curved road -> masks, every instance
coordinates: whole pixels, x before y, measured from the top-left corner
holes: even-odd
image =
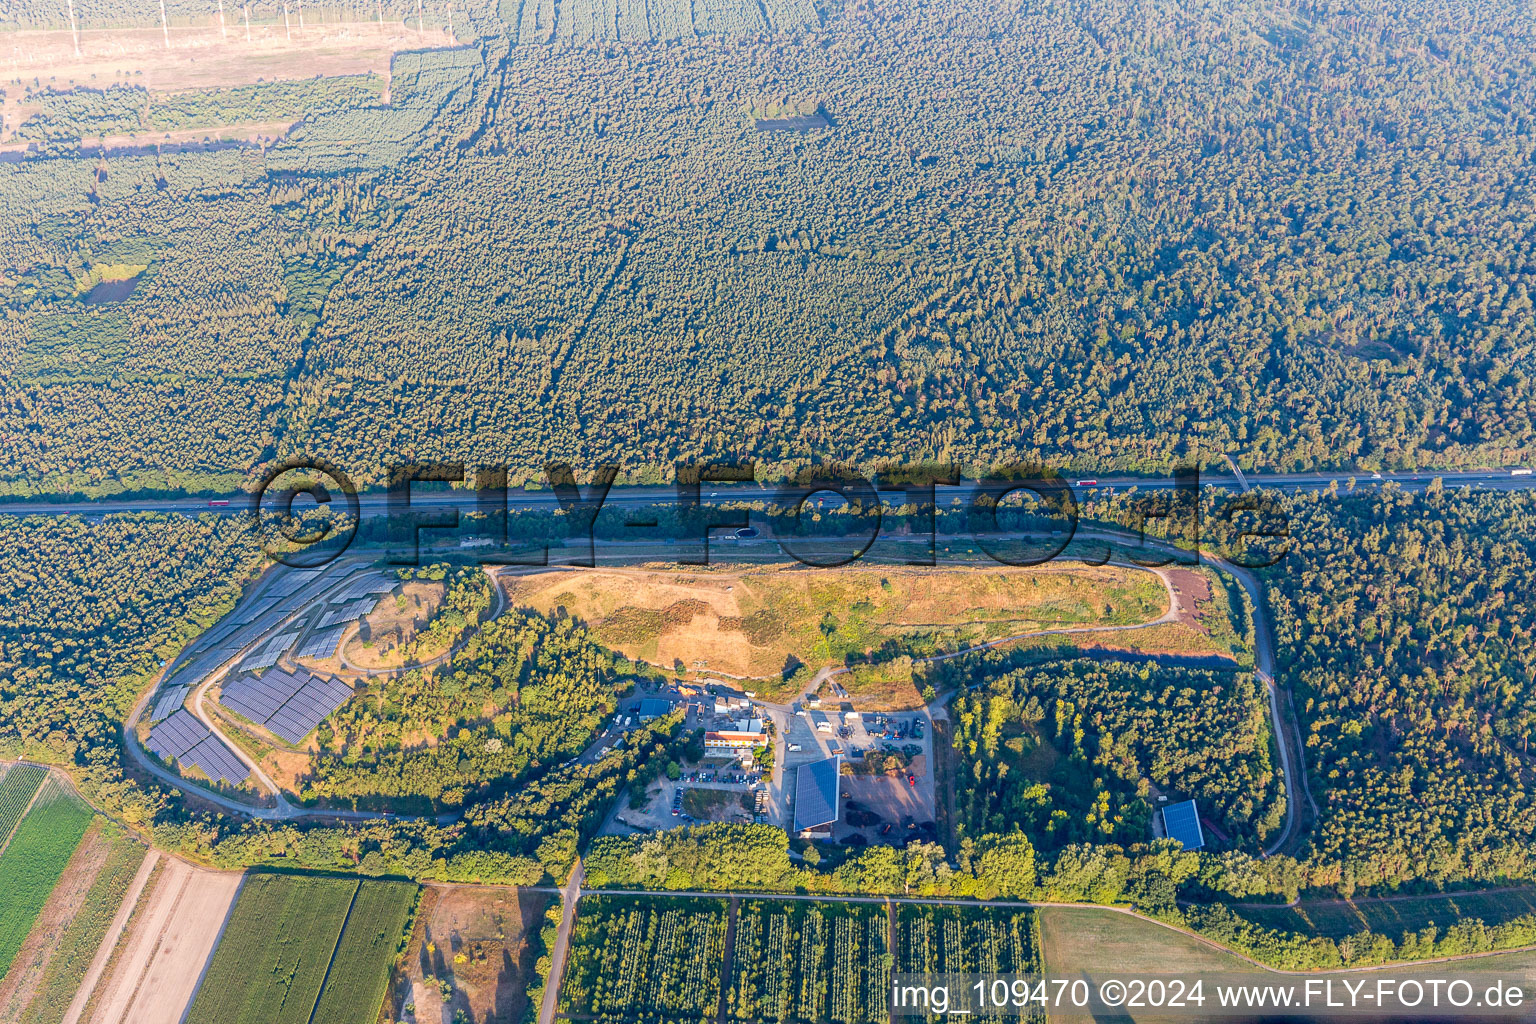
[[[1306,778],[1304,746],[1288,700],[1276,684],[1273,633],[1261,584],[1251,572],[1201,549],[1198,556],[1233,576],[1248,595],[1254,618],[1255,673],[1266,685],[1286,801],[1285,821],[1279,835],[1263,849],[1265,856],[1273,855],[1295,840],[1302,821],[1298,808],[1297,783],[1315,818],[1319,811]],[[193,785],[199,796],[229,811],[263,819],[284,819],[298,817],[328,817],[361,820],[400,817],[381,812],[313,811],[294,807],[282,794],[280,789],[241,748],[230,742],[202,706],[202,698],[215,681],[223,677],[249,646],[208,676],[193,692],[190,710],[239,757],[275,798],[275,808],[253,807]],[[1131,565],[1157,574],[1169,596],[1169,608],[1156,619],[1132,625],[1063,627],[1022,633],[921,660],[938,661],[959,657],[1035,636],[1138,630],[1175,621],[1179,610],[1177,597],[1164,569],[1116,559],[1114,564]],[[140,767],[173,786],[187,788],[188,780],[155,764],[129,735],[155,691],[151,689],[140,701],[125,724],[125,744]],[[1078,531],[1075,538],[1106,540],[1123,544],[1130,540],[1145,549],[1187,557],[1189,553],[1165,542],[1100,528]],[[503,614],[509,601],[500,581],[502,574],[546,571],[536,567],[493,573],[498,604],[491,621]],[[814,686],[848,669],[825,667],[813,679]],[[457,645],[441,655],[412,669],[441,663],[457,649]],[[931,730],[933,706],[941,707],[953,695],[944,693],[929,706]],[[371,674],[386,674],[409,669],[357,670]],[[302,612],[303,608],[278,624],[285,625]]]
[[[222,731],[218,722],[203,708],[203,699],[210,688],[225,677],[234,666],[267,637],[309,611],[315,602],[311,600],[259,635],[204,678],[191,692],[185,707],[241,761],[274,799],[275,806],[270,808],[255,806],[216,793],[162,766],[152,759],[139,744],[132,731],[159,689],[159,677],[140,699],[124,724],[124,742],[130,756],[139,767],[177,789],[193,791],[197,797],[228,811],[263,820],[282,820],[309,817],[355,820],[420,820],[414,817],[386,812],[369,812],[339,809],[312,810],[294,806],[284,795],[281,789],[249,754]],[[373,675],[395,673],[435,665],[452,656],[469,637],[463,636],[442,654],[426,662],[396,669],[358,671]],[[495,620],[505,611],[508,600],[497,573],[492,573],[493,588],[497,599],[496,609],[487,621]],[[316,599],[323,599],[328,592],[321,592]],[[174,659],[161,676],[175,664]]]

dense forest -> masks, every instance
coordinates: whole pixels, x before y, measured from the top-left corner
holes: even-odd
[[[1291,506],[1294,552],[1266,574],[1276,625],[1281,682],[1293,690],[1304,729],[1307,763],[1322,812],[1312,835],[1313,858],[1339,875],[1318,882],[1352,887],[1532,876],[1536,869],[1536,754],[1528,749],[1536,717],[1536,615],[1529,584],[1536,566],[1536,495],[1525,493],[1403,492],[1391,486],[1379,492],[1298,497]]]
[[[160,797],[125,780],[120,762],[121,723],[164,662],[233,607],[244,583],[254,580],[264,563],[246,522],[209,514],[195,518],[147,514],[116,516],[94,523],[77,517],[0,517],[0,753],[77,766],[89,774],[94,795],[113,804],[132,822],[143,825],[154,813]]]
[[[1087,660],[1011,668],[1007,656],[990,655],[968,673],[986,681],[979,689],[955,697],[951,711],[958,754],[957,802],[961,835],[1020,828],[1043,850],[1078,843],[1129,844],[1146,841],[1155,787],[1169,799],[1193,798],[1232,840],[1224,846],[1253,849],[1282,823],[1285,797],[1271,762],[1269,722],[1265,695],[1251,673]]]
[[[950,3],[850,6],[799,36],[752,37],[739,45],[537,44],[491,35],[472,47],[396,55],[388,105],[314,114],[276,146],[79,157],[65,153],[1,165],[0,469],[11,492],[234,487],[292,451],[323,452],[369,483],[397,456],[509,462],[524,480],[549,457],[620,463],[628,480],[669,479],[676,460],[750,455],[770,477],[810,459],[952,458],[973,466],[1033,457],[1083,467],[1161,468],[1182,455],[1270,467],[1500,464],[1532,455],[1531,158],[1534,45],[1519,4],[1396,5],[1391,14],[1314,4],[1162,5],[1077,0],[979,11]],[[93,303],[74,283],[97,265],[146,267],[126,299]],[[804,132],[759,130],[761,120],[818,111],[828,125]]]
[[[552,621],[513,609],[479,630],[442,665],[394,676],[340,708],[320,729],[321,756],[314,758],[302,795],[307,799],[426,798],[436,805],[459,806],[491,784],[503,788],[519,783],[530,770],[579,754],[617,707],[618,677],[613,655],[598,646],[585,630],[568,619]]]

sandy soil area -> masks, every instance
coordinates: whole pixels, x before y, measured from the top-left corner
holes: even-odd
[[[62,1024],[79,1024],[87,1004],[109,963],[113,952],[144,889],[162,859],[159,851],[150,849],[141,863],[85,974],[71,1004],[68,1008]]]
[[[243,25],[222,35],[216,27],[173,27],[169,50],[158,27],[150,29],[86,29],[80,33],[80,57],[75,56],[69,31],[24,30],[7,33],[0,47],[0,69],[6,78],[33,79],[62,88],[72,83],[99,89],[123,79],[150,89],[165,91],[252,83],[260,79],[296,79],[373,71],[387,76],[392,52],[402,49],[451,45],[447,36],[430,28],[421,34],[397,24],[358,23],[310,25],[289,39],[280,27],[253,25],[251,42],[246,42]]]
[[[209,871],[169,858],[129,935],[116,967],[105,980],[94,1011],[89,1018],[94,1024],[178,1024],[196,990],[244,877],[240,874]]]

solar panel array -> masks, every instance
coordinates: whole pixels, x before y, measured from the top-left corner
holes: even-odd
[[[380,595],[390,593],[400,582],[395,579],[385,578],[369,573],[348,583],[329,598],[332,603],[340,603],[367,595]]]
[[[329,609],[318,624],[322,627],[327,627],[340,623],[349,623],[355,621],[371,612],[378,602],[378,597],[366,596],[351,600],[337,607]]]
[[[197,765],[210,779],[221,779],[232,784],[245,781],[250,775],[246,766],[191,713],[182,708],[152,729],[148,741],[149,748],[160,757],[180,763]]]
[[[289,568],[276,578],[267,593],[279,596],[290,595],[315,578],[323,571],[319,568]]]
[[[278,669],[256,677],[246,677],[224,684],[220,702],[251,720],[264,725],[291,743],[297,744],[326,717],[353,695],[352,689],[338,680],[313,676],[305,672],[291,673]]]
[[[303,642],[293,656],[300,658],[326,659],[334,655],[342,635],[349,629],[349,624],[345,623],[316,631]]]
[[[297,630],[271,638],[240,663],[239,671],[257,671],[272,667],[293,644],[299,634]]]
[[[163,689],[157,697],[151,710],[150,719],[152,723],[168,717],[181,707],[190,688],[189,684],[181,683]]]
[[[212,734],[192,713],[182,709],[152,729],[148,742],[149,749],[163,758],[176,760]]]

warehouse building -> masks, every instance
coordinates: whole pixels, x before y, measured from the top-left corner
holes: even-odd
[[[795,834],[812,838],[830,838],[832,825],[839,819],[841,757],[833,757],[804,765],[797,769],[793,815],[793,826]]]

